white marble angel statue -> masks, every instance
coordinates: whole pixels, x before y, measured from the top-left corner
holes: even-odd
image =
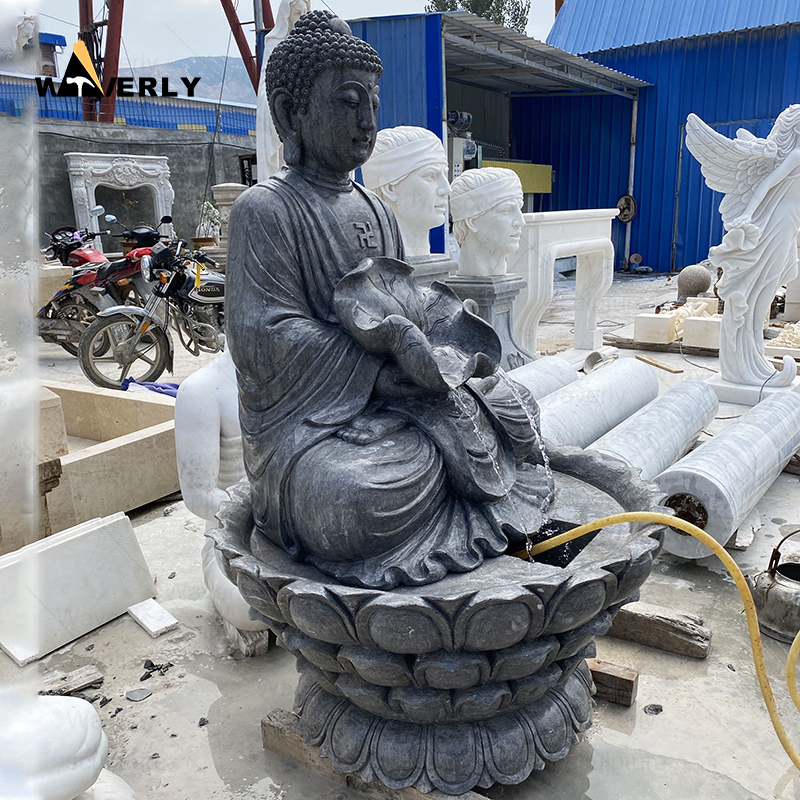
[[[778,387],[790,386],[797,373],[794,359],[786,356],[781,370],[777,373],[764,356],[763,326],[778,287],[798,274],[798,234],[800,230],[800,104],[790,106],[780,114],[766,139],[761,139],[741,128],[733,140],[717,133],[694,114],[687,116],[686,145],[699,162],[708,187],[725,194],[719,208],[726,232],[720,245],[710,249],[710,262],[723,271],[716,291],[725,302],[721,332],[720,373],[725,381],[744,385]]]
[[[311,10],[311,0],[282,0],[275,18],[275,27],[266,35],[262,61],[257,100],[257,115],[256,138],[258,181],[262,184],[272,175],[277,173],[284,165],[282,144],[272,121],[266,87],[266,67],[270,56],[277,45],[287,37],[300,17]]]

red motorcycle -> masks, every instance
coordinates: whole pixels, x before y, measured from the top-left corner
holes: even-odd
[[[71,267],[75,269],[82,268],[88,265],[95,265],[108,263],[107,257],[101,252],[91,246],[91,242],[96,238],[104,234],[110,234],[110,231],[92,232],[87,226],[83,229],[77,229],[72,226],[63,226],[48,234],[50,241],[44,251],[48,259],[58,259],[62,265]],[[90,216],[98,217],[104,213],[104,206],[96,206],[90,210]]]
[[[61,249],[55,253],[63,263],[83,261],[80,265],[75,264],[73,275],[38,312],[38,334],[44,341],[58,344],[73,356],[78,356],[78,344],[83,333],[102,309],[122,305],[144,305],[151,289],[143,276],[140,264],[142,258],[150,253],[150,248],[162,238],[155,228],[141,225],[123,233],[125,237],[135,241],[136,247],[120,260],[109,262],[103,254],[80,243],[77,237],[69,238],[68,229],[60,229],[51,235],[51,241],[61,231],[57,244]],[[98,338],[94,346],[98,357],[108,349],[108,342]],[[101,234],[85,230],[76,232],[90,240]],[[96,216],[104,210],[99,205],[91,213]],[[106,215],[106,222],[117,222],[115,217]],[[163,217],[161,224],[171,222],[171,217]]]

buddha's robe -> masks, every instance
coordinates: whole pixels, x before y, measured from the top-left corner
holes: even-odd
[[[333,302],[336,285],[366,259],[387,256],[402,260],[403,248],[396,220],[380,199],[353,183],[347,191],[311,184],[290,168],[243,193],[230,215],[226,311],[227,333],[238,376],[245,465],[252,489],[254,519],[253,552],[257,554],[260,537],[265,537],[299,560],[305,559],[345,582],[378,588],[433,582],[451,571],[467,571],[507,549],[509,536],[519,538],[540,527],[542,499],[550,488],[542,469],[529,462],[534,434],[527,414],[509,388],[495,378],[473,379],[457,389],[420,398],[381,400],[373,392],[380,369],[393,358],[384,352],[371,352],[340,324]],[[368,445],[349,443],[336,435],[351,421],[388,411],[405,419],[404,427]],[[427,300],[437,326],[448,321],[443,309],[455,299],[434,293]],[[485,325],[487,342],[495,334]]]

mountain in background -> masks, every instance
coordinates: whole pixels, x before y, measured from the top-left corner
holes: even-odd
[[[240,57],[232,54],[228,57],[226,69],[224,56],[202,56],[190,57],[167,63],[138,68],[131,70],[120,66],[119,76],[152,76],[158,78],[169,77],[170,89],[184,95],[187,91],[181,80],[181,76],[202,78],[195,88],[195,97],[218,101],[224,73],[224,86],[222,99],[226,102],[256,104],[256,96],[244,65]]]

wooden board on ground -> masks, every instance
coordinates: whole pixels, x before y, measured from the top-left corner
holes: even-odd
[[[41,693],[50,694],[66,695],[86,688],[92,685],[102,683],[104,677],[95,665],[86,665],[68,673],[57,672],[46,674],[43,678],[43,688]]]
[[[694,355],[718,358],[720,352],[716,349],[685,346],[680,340],[666,344],[637,342],[632,338],[633,326],[629,326],[629,329],[622,329],[612,334],[605,334],[603,338],[603,344],[624,349],[629,349],[658,352],[681,354],[689,356]]]
[[[649,365],[663,370],[673,374],[679,374],[684,372],[683,367],[676,367],[657,360],[645,355],[638,354],[634,357],[640,361]]]
[[[588,658],[587,662],[595,684],[597,699],[606,700],[613,703],[628,706],[632,706],[637,696],[639,672],[634,669],[593,658]]]
[[[635,602],[626,605],[619,611],[607,635],[615,638],[627,640],[665,651],[694,658],[706,658],[710,652],[711,630],[703,626],[703,620],[693,615],[641,602]]]
[[[337,771],[328,759],[320,756],[318,748],[307,744],[298,733],[298,719],[296,715],[281,709],[276,709],[263,718],[261,723],[263,748],[292,761],[300,766],[314,771],[335,782],[343,785],[372,800],[486,800],[485,796],[472,791],[456,796],[447,795],[435,790],[427,795],[412,787],[400,790],[393,790],[378,782],[365,782],[356,774],[344,774]]]

